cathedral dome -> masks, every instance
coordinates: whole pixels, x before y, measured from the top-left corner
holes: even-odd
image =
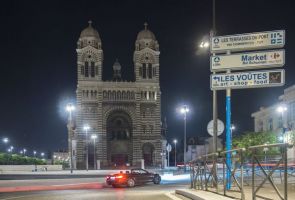
[[[98,39],[100,38],[98,31],[92,27],[92,21],[87,22],[89,23],[89,26],[82,31],[80,35],[80,38],[87,37],[94,37]]]
[[[147,29],[147,25],[149,24],[145,23],[144,22],[145,29],[139,32],[137,36],[137,40],[146,39],[156,40],[156,38],[154,34],[154,33]]]

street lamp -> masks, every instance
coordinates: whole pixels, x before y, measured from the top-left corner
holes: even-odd
[[[284,119],[284,112],[288,111],[287,110],[287,107],[285,105],[281,105],[277,107],[277,112],[281,114],[282,126],[282,134],[283,136],[285,132]],[[282,143],[284,139],[283,137],[282,141]]]
[[[23,151],[24,157],[27,150],[24,148]]]
[[[7,144],[9,141],[9,139],[8,138],[4,138],[2,139],[3,143]]]
[[[84,125],[83,129],[85,130],[86,134],[85,140],[86,148],[86,169],[88,172],[88,131],[90,128],[88,124]]]
[[[73,160],[72,145],[72,139],[69,134],[68,140],[69,146],[70,162],[70,172],[73,173]],[[73,106],[70,102],[68,105],[67,103],[66,109],[68,113],[69,111],[69,118],[70,128],[70,132],[72,132],[71,127],[72,129],[72,111],[76,110],[75,109],[74,104]]]
[[[173,142],[175,145],[175,168],[176,166],[176,157],[177,159],[176,152],[176,148],[177,140],[175,139],[174,138]]]
[[[93,142],[94,154],[94,170],[96,170],[97,169],[96,164],[96,150],[95,146],[96,148],[96,143],[97,135],[96,134],[92,134],[91,137],[92,140],[93,138]]]
[[[34,157],[36,157],[36,153],[38,152],[34,151],[33,150]]]
[[[41,152],[40,156],[41,154],[41,157],[44,157],[45,153]]]
[[[183,105],[180,109],[180,113],[183,114],[184,118],[184,152],[183,154],[184,158],[183,160],[185,169],[184,167],[185,170],[186,168],[186,122],[187,114],[189,111],[189,109],[187,105]]]

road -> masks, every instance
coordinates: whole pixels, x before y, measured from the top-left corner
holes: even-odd
[[[157,200],[166,200],[170,199],[164,194],[166,193],[174,191],[175,189],[188,188],[188,180],[167,181],[164,180],[160,185],[148,184],[141,186],[137,186],[133,188],[128,188],[124,187],[118,188],[113,188],[104,184],[104,178],[92,178],[76,179],[70,178],[72,179],[53,179],[31,180],[4,180],[0,181],[0,199],[5,200],[65,200],[69,199],[74,200],[106,199],[133,200],[150,200],[148,199]],[[4,188],[11,189],[11,192],[1,192]],[[21,189],[25,189],[27,191],[22,191]]]

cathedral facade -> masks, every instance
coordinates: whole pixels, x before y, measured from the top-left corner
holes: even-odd
[[[77,73],[76,108],[73,114],[73,121],[68,123],[69,137],[69,152],[72,152],[72,162],[73,168],[82,169],[86,169],[87,157],[87,151],[89,169],[94,168],[97,166],[106,167],[127,165],[139,167],[143,161],[146,166],[157,167],[162,166],[164,158],[165,140],[162,133],[161,112],[161,94],[159,80],[159,45],[154,34],[148,29],[146,23],[144,29],[138,33],[135,43],[135,48],[133,56],[135,81],[123,81],[121,75],[121,64],[116,60],[113,66],[114,75],[112,80],[108,81],[103,81],[102,77],[103,65],[103,48],[99,33],[89,21],[89,26],[82,31],[77,43]],[[90,127],[86,135],[85,124]],[[90,138],[94,135],[98,137],[94,141]]]

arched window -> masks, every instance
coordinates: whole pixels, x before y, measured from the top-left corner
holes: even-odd
[[[95,63],[93,62],[91,62],[91,77],[95,77]]]
[[[152,64],[150,63],[148,63],[148,78],[151,79],[152,79]]]
[[[142,78],[145,79],[146,79],[147,75],[146,71],[147,72],[146,68],[147,70],[146,63],[143,63],[142,72],[143,70],[142,74]]]
[[[88,62],[85,62],[85,77],[89,77],[89,69]]]

